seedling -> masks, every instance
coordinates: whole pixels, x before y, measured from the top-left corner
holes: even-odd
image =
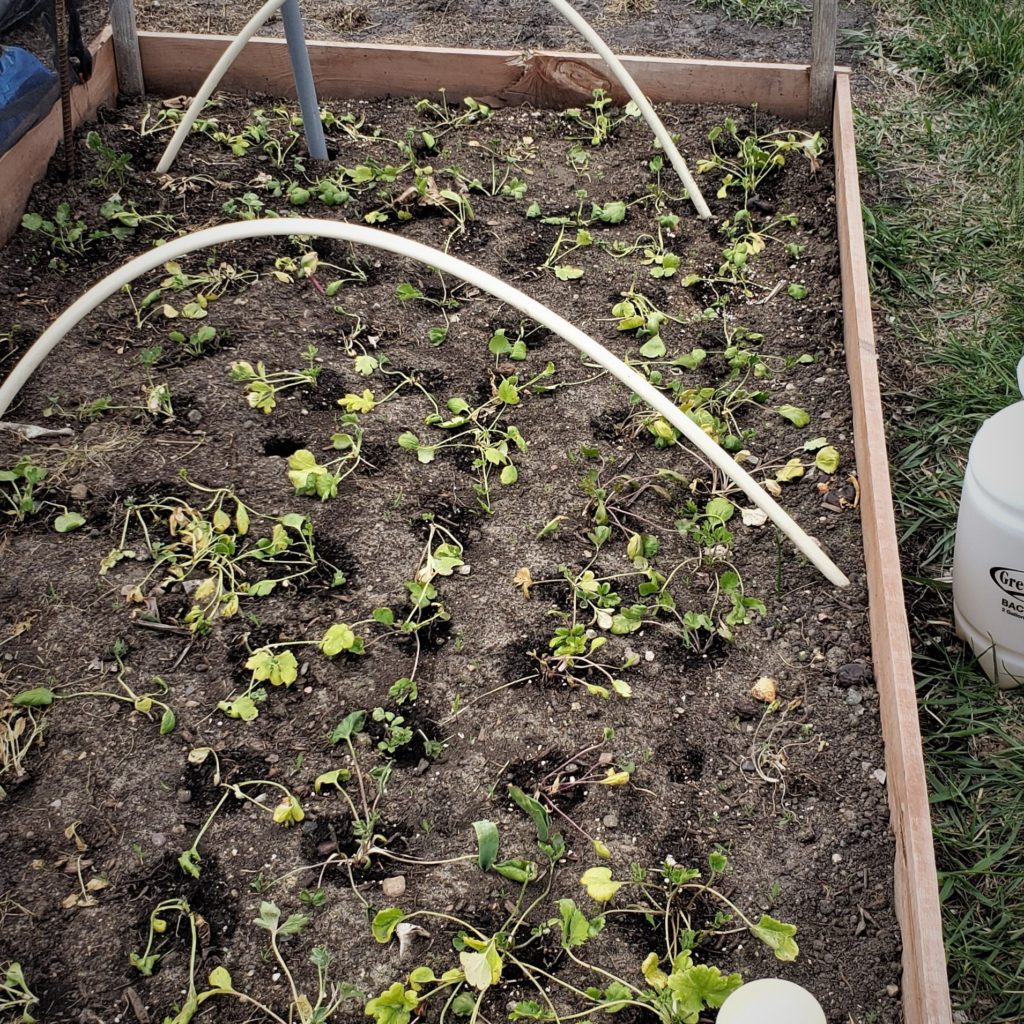
[[[20,963],[14,961],[6,964],[3,968],[2,980],[0,980],[0,1011],[10,1015],[5,1019],[22,1024],[35,1024],[37,1018],[32,1015],[32,1008],[38,1004],[38,999],[29,988]]]
[[[121,188],[126,184],[131,168],[132,157],[130,153],[119,153],[107,146],[99,132],[93,130],[88,132],[86,139],[87,148],[97,155],[97,165],[98,177],[91,183],[105,189],[112,185],[116,188]]]
[[[199,853],[199,845],[226,801],[232,795],[238,800],[245,800],[271,815],[274,822],[286,828],[301,822],[306,815],[299,801],[286,786],[270,780],[256,779],[235,783],[224,783],[220,785],[224,792],[196,835],[192,845],[178,856],[178,864],[184,872],[194,878],[199,878],[201,874],[202,859]],[[282,794],[278,803],[273,808],[265,806],[263,802],[248,795],[248,790],[255,787],[266,787]]]
[[[435,148],[437,140],[450,132],[470,124],[482,122],[490,119],[494,113],[490,107],[470,97],[464,97],[463,102],[464,110],[448,106],[446,92],[443,88],[438,90],[440,94],[440,103],[427,99],[418,100],[414,108],[417,113],[428,114],[433,118],[434,123],[431,129],[421,131],[424,143],[430,148]]]
[[[258,360],[255,367],[246,360],[233,361],[230,365],[229,371],[232,379],[244,383],[247,402],[251,408],[258,409],[269,415],[277,405],[278,397],[286,391],[303,386],[315,386],[320,370],[315,364],[318,351],[316,346],[310,344],[302,355],[307,365],[301,370],[268,372],[264,363]]]
[[[19,524],[42,507],[36,496],[38,486],[48,474],[46,469],[33,463],[30,456],[23,456],[9,469],[0,470],[0,498],[7,507],[4,511]]]
[[[448,311],[456,310],[461,306],[457,296],[464,286],[460,283],[450,290],[443,276],[439,273],[441,296],[438,298],[428,295],[418,287],[408,282],[403,282],[396,287],[395,296],[401,302],[419,301],[438,311],[443,318],[443,325],[430,327],[426,333],[431,344],[436,346],[442,344],[447,338],[451,322]]]
[[[787,155],[798,153],[811,162],[812,168],[817,168],[818,160],[826,145],[820,133],[778,131],[759,135],[756,129],[741,138],[737,124],[732,118],[727,118],[722,125],[712,129],[708,135],[712,150],[712,157],[698,161],[697,172],[701,174],[717,171],[722,174],[722,183],[717,194],[719,198],[725,198],[733,187],[742,191],[745,211],[750,198],[757,193],[759,187],[773,172],[785,165]],[[717,144],[720,139],[729,142],[724,149],[735,150],[735,156],[720,150]]]
[[[82,690],[69,693],[58,693],[47,687],[38,687],[18,693],[13,699],[14,706],[28,708],[44,708],[52,705],[54,701],[89,697],[109,699],[130,704],[135,711],[150,720],[154,711],[160,711],[159,733],[166,736],[174,730],[177,718],[170,706],[160,699],[167,694],[169,686],[161,676],[154,676],[150,682],[157,688],[151,692],[139,693],[125,681],[130,670],[125,662],[128,646],[119,638],[113,645],[112,653],[117,665],[116,680],[123,693],[100,690]]]
[[[474,455],[472,464],[478,475],[478,482],[474,487],[480,507],[488,514],[493,514],[491,487],[495,472],[503,487],[517,483],[519,472],[513,458],[516,452],[525,453],[529,445],[516,426],[502,423],[506,410],[521,403],[523,393],[548,387],[541,382],[554,375],[555,365],[549,362],[544,369],[523,383],[516,374],[493,382],[493,395],[489,400],[473,409],[462,396],[454,396],[445,403],[446,415],[442,413],[436,402],[431,398],[435,411],[425,418],[426,424],[448,432],[447,436],[432,443],[411,431],[405,431],[396,439],[400,448],[415,453],[419,462],[425,464],[433,462],[438,453],[446,449],[469,449]]]
[[[312,573],[318,562],[309,518],[294,513],[272,518],[253,511],[226,488],[207,489],[186,480],[195,491],[211,496],[206,506],[197,507],[175,495],[149,501],[125,500],[118,543],[100,563],[100,576],[105,576],[121,562],[138,556],[135,548],[129,548],[129,534],[134,526],[152,563],[142,579],[122,589],[126,602],[156,608],[156,598],[170,585],[194,580],[199,584],[191,590],[191,605],[184,622],[193,633],[208,634],[218,618],[229,618],[238,613],[240,600],[267,596],[279,587],[286,587]],[[270,536],[255,538],[249,532],[253,519],[270,525]],[[170,539],[155,532],[158,526],[165,528]],[[244,578],[256,569],[261,578]]]
[[[566,110],[562,116],[583,128],[586,133],[584,141],[588,139],[591,146],[599,146],[610,140],[618,127],[628,119],[640,117],[640,109],[630,100],[619,115],[608,112],[614,103],[601,87],[592,91],[593,100],[583,108],[571,108]]]
[[[263,901],[253,925],[268,933],[272,955],[288,986],[289,1004],[284,1016],[252,995],[236,989],[230,973],[223,966],[214,968],[208,975],[206,988],[201,991],[196,986],[196,968],[199,951],[200,919],[184,899],[171,899],[160,902],[150,914],[148,940],[143,954],[131,953],[128,960],[143,976],[150,977],[163,954],[156,952],[161,936],[175,936],[179,928],[171,928],[170,918],[175,914],[189,925],[188,981],[184,1001],[176,1014],[164,1018],[165,1024],[190,1024],[205,1002],[214,998],[234,998],[247,1007],[253,1007],[275,1024],[289,1024],[296,1019],[301,1024],[325,1024],[346,1000],[364,1000],[365,996],[351,985],[330,982],[329,972],[333,958],[326,947],[319,945],[312,949],[309,959],[317,971],[317,993],[315,1002],[301,990],[289,965],[282,952],[281,940],[301,933],[310,922],[304,914],[293,914],[281,921],[281,910],[273,902]]]

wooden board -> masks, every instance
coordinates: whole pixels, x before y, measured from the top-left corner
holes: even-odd
[[[320,98],[366,98],[386,95],[423,96],[445,89],[452,98],[468,95],[498,103],[532,103],[538,106],[568,106],[590,99],[593,88],[603,88],[621,102],[626,97],[596,55],[579,53],[465,50],[440,48],[311,42],[308,49]],[[810,70],[803,65],[691,60],[650,57],[622,57],[622,62],[652,102],[735,104],[745,106],[757,102],[761,108],[787,118],[805,120],[808,111]],[[139,41],[147,90],[158,95],[193,94],[230,42],[230,37],[140,32]],[[251,39],[222,82],[224,90],[292,97],[296,94],[284,39]]]
[[[903,941],[903,995],[905,1024],[952,1024],[933,841],[898,543],[895,525],[861,213],[849,73],[836,74],[833,134],[836,155],[837,193],[845,346],[853,399],[855,450],[861,490],[861,516],[869,594],[869,609],[874,671],[879,695],[891,819],[897,846],[895,869],[895,903]]]
[[[47,116],[0,158],[0,245],[4,244],[17,229],[33,186],[45,175],[49,161],[63,138],[61,107],[58,100]],[[90,45],[94,63],[93,73],[88,83],[75,86],[71,95],[75,127],[95,117],[98,108],[113,103],[118,89],[111,30],[106,26]]]

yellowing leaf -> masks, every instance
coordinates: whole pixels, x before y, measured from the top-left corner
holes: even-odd
[[[829,445],[820,449],[815,456],[815,466],[819,469],[826,473],[831,474],[835,473],[838,468],[840,460],[840,455],[838,451],[834,446]]]
[[[586,889],[589,896],[597,902],[607,902],[611,900],[623,883],[612,880],[610,868],[605,867],[594,867],[587,870],[581,877],[580,882]]]
[[[373,410],[376,405],[372,391],[368,389],[364,389],[361,396],[351,393],[347,394],[342,398],[337,400],[337,403],[348,411],[358,413],[367,413]]]
[[[788,461],[786,465],[777,472],[775,479],[782,482],[791,481],[799,478],[804,475],[804,466],[799,458],[793,458]]]
[[[502,969],[502,961],[496,950],[494,941],[490,940],[484,947],[482,952],[475,952],[464,950],[460,953],[460,963],[467,982],[480,991],[485,991],[500,980]]]
[[[599,780],[598,784],[608,786],[620,786],[628,784],[630,780],[630,773],[623,771],[619,771],[609,768],[604,779]]]
[[[305,815],[300,803],[295,797],[289,794],[283,798],[273,811],[273,821],[286,827],[294,823],[299,823],[304,819]]]
[[[521,567],[515,573],[513,579],[513,583],[522,590],[524,598],[529,599],[530,595],[530,590],[534,583],[531,572],[530,567]]]
[[[661,991],[667,986],[668,980],[668,976],[659,967],[659,958],[657,953],[652,952],[644,959],[641,969],[643,976],[650,986],[656,990]]]

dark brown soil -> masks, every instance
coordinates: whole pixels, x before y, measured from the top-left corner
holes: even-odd
[[[580,51],[587,48],[573,29],[543,0],[516,0],[498,5],[478,0],[407,0],[400,5],[371,0],[324,0],[316,5],[303,5],[304,28],[309,38],[413,45]],[[725,16],[719,9],[701,7],[692,0],[598,0],[579,4],[580,11],[617,52],[780,62],[809,63],[811,46],[810,3],[806,15],[790,25],[755,24]],[[254,10],[244,5],[212,2],[208,0],[137,0],[135,5],[139,30],[235,35]],[[869,30],[874,18],[868,4],[850,2],[839,5],[839,62],[854,63],[860,58],[855,34]],[[23,25],[3,39],[8,44],[26,46],[45,59],[50,55],[45,34],[35,26]],[[80,0],[84,35],[89,39],[106,24],[108,5],[101,0]],[[259,35],[283,35],[280,18],[275,15]]]
[[[322,943],[335,954],[333,976],[375,995],[425,961],[439,971],[458,962],[443,924],[407,959],[371,940],[363,901],[380,910],[384,877],[406,876],[402,908],[454,912],[485,932],[500,925],[519,888],[470,862],[420,867],[379,859],[368,869],[324,871],[325,906],[304,908],[298,893],[317,884],[326,858],[355,850],[352,824],[337,793],[312,793],[314,778],[349,761],[326,736],[353,709],[390,708],[443,749],[428,758],[421,735],[397,752],[378,826],[393,853],[434,861],[476,852],[472,822],[491,818],[501,829],[501,857],[538,857],[530,823],[506,798],[508,781],[532,792],[552,770],[594,744],[635,769],[628,788],[590,786],[554,797],[561,811],[610,850],[614,877],[666,859],[701,868],[719,845],[731,858],[721,889],[753,917],[765,911],[799,926],[800,958],[784,965],[743,934],[704,943],[700,958],[750,978],[777,974],[808,986],[834,1021],[899,1021],[899,951],[876,694],[862,665],[870,660],[846,376],[842,368],[830,154],[816,170],[797,154],[760,190],[753,218],[794,214],[754,263],[752,296],[730,287],[729,324],[762,333],[766,378],[730,375],[720,320],[698,320],[712,290],[681,285],[687,273],[714,274],[725,242],[716,225],[739,201],[713,199],[718,176],[705,175],[717,222],[701,225],[677,198],[664,201],[682,220],[668,245],[683,261],[677,276],[656,281],[635,254],[615,259],[609,245],[658,232],[650,203],[635,202],[622,225],[591,224],[594,243],[567,258],[586,273],[568,282],[540,269],[561,229],[523,216],[534,201],[545,215],[590,213],[591,203],[641,200],[655,183],[649,135],[631,119],[575,173],[565,158],[577,128],[555,114],[518,109],[443,135],[444,154],[427,154],[439,188],[461,189],[450,168],[491,183],[491,143],[504,153],[517,144],[525,196],[469,194],[475,216],[463,232],[437,207],[390,202],[414,182],[409,170],[337,207],[272,198],[265,181],[282,175],[255,146],[241,159],[204,134],[191,137],[169,181],[149,173],[168,135],[138,136],[144,105],[109,114],[99,129],[108,146],[134,154],[121,201],[195,229],[224,219],[223,203],[252,190],[272,209],[360,221],[376,208],[390,211],[384,226],[482,265],[559,311],[617,353],[637,359],[637,339],[616,329],[609,310],[631,286],[682,322],[664,326],[669,359],[701,346],[710,354],[697,369],[662,368],[683,389],[742,387],[765,396],[736,408],[733,429],[766,479],[793,457],[811,464],[804,442],[823,435],[842,455],[834,478],[814,469],[782,487],[782,500],[854,579],[849,590],[834,590],[768,528],[730,521],[731,547],[709,552],[673,525],[723,486],[686,447],[658,448],[625,390],[582,363],[566,344],[526,324],[526,361],[495,360],[487,344],[498,327],[516,338],[518,314],[472,289],[456,289],[448,339],[432,347],[425,334],[443,320],[435,306],[394,296],[403,281],[441,298],[437,274],[383,255],[316,241],[323,286],[354,266],[366,276],[327,298],[297,272],[285,283],[273,273],[303,250],[285,238],[201,252],[180,261],[189,274],[228,264],[259,279],[230,286],[208,309],[220,342],[199,359],[180,354],[159,311],[138,328],[127,296],[117,295],[85,320],[35,375],[7,419],[73,429],[74,437],[28,445],[3,434],[2,467],[27,454],[50,471],[38,496],[49,504],[3,532],[2,686],[8,695],[40,685],[64,692],[118,688],[113,644],[124,639],[129,684],[164,678],[178,727],[162,738],[157,723],[108,698],[76,698],[45,711],[43,741],[2,778],[0,892],[6,899],[0,958],[21,961],[45,1022],[161,1019],[182,1002],[187,981],[187,927],[159,938],[160,964],[150,979],[129,967],[157,901],[183,896],[202,917],[199,980],[221,964],[243,988],[287,1016],[287,992],[253,919],[263,898],[312,922],[284,951],[303,989],[315,985],[308,951]],[[125,596],[150,567],[130,558],[98,575],[132,501],[207,502],[181,475],[203,488],[230,488],[258,513],[309,515],[322,567],[290,588],[242,601],[240,613],[196,638],[180,627],[190,601],[177,583],[145,591],[166,630],[148,628]],[[611,577],[626,606],[642,599],[616,518],[660,539],[653,565],[668,574],[676,607],[722,619],[721,578],[733,566],[766,611],[726,640],[651,623],[601,651],[619,665],[630,647],[641,661],[622,673],[634,696],[603,699],[536,662],[572,602],[560,568]],[[451,618],[420,637],[417,701],[397,706],[388,688],[414,668],[415,643],[365,624],[369,653],[327,660],[312,646],[294,648],[303,673],[290,689],[272,687],[255,722],[229,720],[216,705],[247,686],[246,652],[268,643],[318,640],[331,623],[364,620],[381,604],[403,617],[431,521],[458,538],[468,570],[434,581]],[[10,361],[83,288],[169,232],[145,224],[132,238],[96,242],[83,254],[51,253],[42,235],[22,230],[0,254],[0,326]],[[551,360],[558,390],[524,394],[508,415],[528,442],[514,485],[491,484],[492,515],[481,511],[471,453],[443,450],[426,466],[395,443],[403,430],[439,442],[426,395],[485,403],[503,377],[534,378]],[[416,381],[361,418],[365,460],[326,503],[293,493],[285,460],[300,447],[327,461],[341,414],[335,399],[370,388],[380,402],[398,379],[356,374],[354,344]],[[284,784],[303,802],[305,821],[285,830],[263,808],[230,800],[201,842],[202,880],[189,879],[176,864],[219,798],[211,762],[189,765],[189,749],[217,750],[225,784],[260,778]],[[404,162],[392,141],[431,122],[409,102],[350,105],[371,140],[330,129],[333,167]],[[270,416],[250,409],[228,366],[237,359],[296,371],[309,344],[318,346],[319,383],[285,392]],[[114,186],[94,183],[100,164],[80,138],[84,180],[69,190],[55,166],[33,194],[30,210],[50,217],[62,200],[93,229]],[[613,918],[586,956],[638,984],[640,963],[660,940],[647,926]],[[552,917],[556,898],[571,897],[594,912],[577,878],[598,861],[588,840],[559,818],[570,851],[530,924]],[[688,156],[708,155],[707,133],[727,111],[667,110]],[[613,535],[595,554],[588,472],[608,488]],[[484,1007],[490,1020],[533,990],[513,973]],[[252,119],[253,102],[225,100],[210,113],[231,133]],[[175,415],[152,417],[139,407],[151,382],[168,385]],[[781,703],[771,711],[748,695],[759,676],[775,678]],[[615,477],[652,482],[659,468],[681,475],[635,496],[614,486]],[[55,534],[56,505],[78,509],[88,522],[78,533]],[[246,1006],[221,998],[205,1020],[252,1020]],[[80,884],[106,879],[88,907],[61,906]],[[75,411],[107,395],[116,409],[89,424]],[[786,403],[808,410],[811,424],[800,430],[776,413]],[[379,764],[379,727],[360,748],[363,764]],[[524,566],[539,583],[526,601],[512,578]],[[543,942],[532,953],[552,971],[565,966]],[[284,171],[310,181],[331,169],[296,169],[289,156]],[[773,285],[794,280],[809,290],[801,302]],[[135,284],[135,302],[161,282],[162,272]],[[163,346],[148,377],[139,353]],[[537,537],[553,517],[564,516],[556,536]],[[143,551],[142,531],[130,528],[126,546]],[[168,543],[166,522],[150,522],[154,538]],[[197,289],[162,297],[180,308]],[[806,246],[794,263],[783,243]],[[753,116],[731,112],[748,131]]]

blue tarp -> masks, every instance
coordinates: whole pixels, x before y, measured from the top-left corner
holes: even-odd
[[[0,47],[0,154],[9,149],[32,127],[48,113],[59,94],[57,75],[45,67],[30,53],[18,47]]]

